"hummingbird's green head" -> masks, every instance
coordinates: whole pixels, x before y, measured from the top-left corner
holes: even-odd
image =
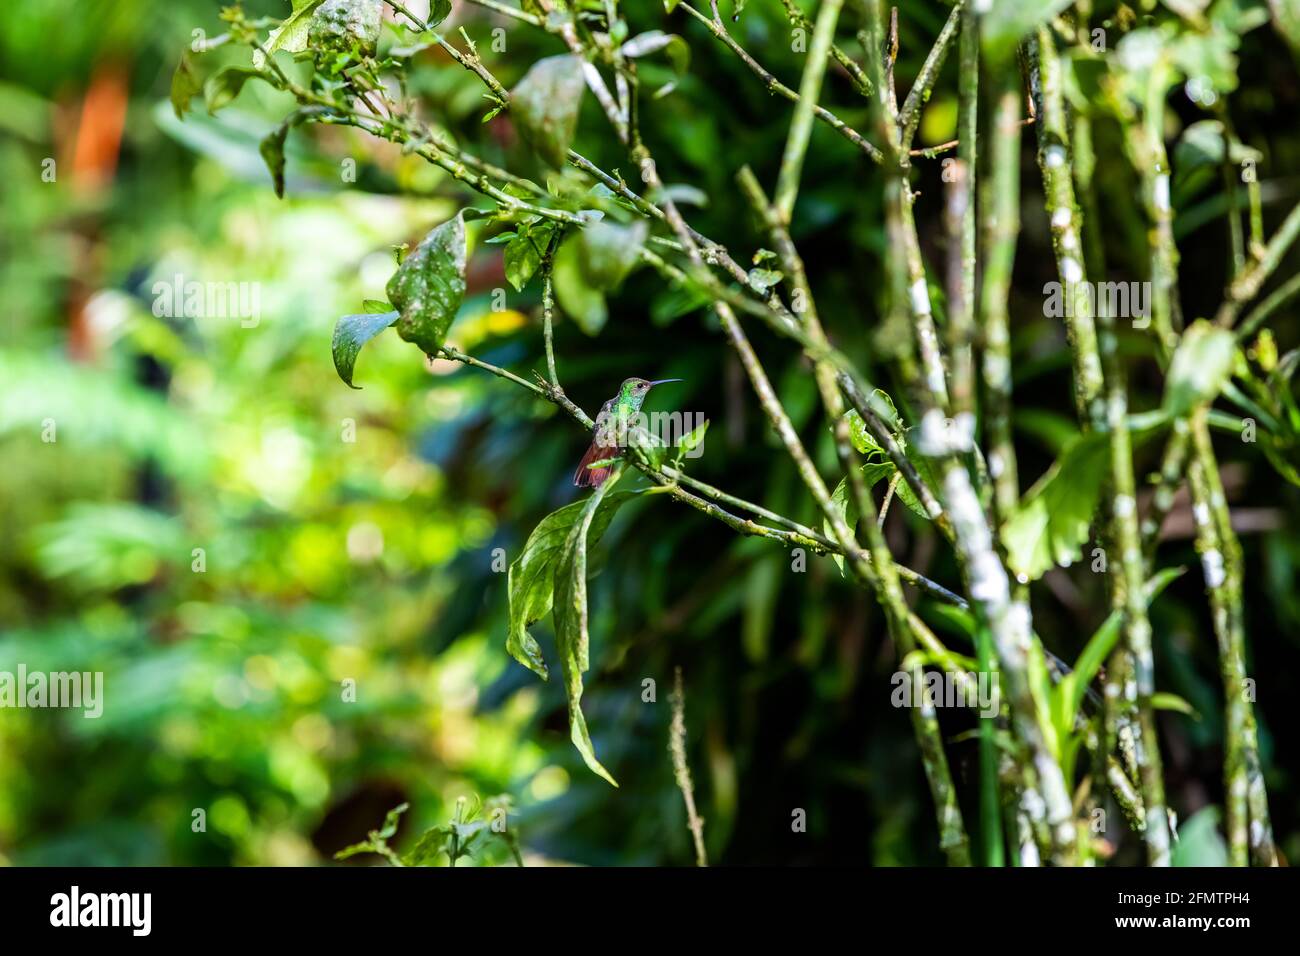
[[[639,411],[649,390],[655,385],[664,383],[682,381],[681,379],[675,379],[655,380],[651,381],[633,377],[625,380],[620,387],[619,398],[619,404],[630,404],[634,410]]]

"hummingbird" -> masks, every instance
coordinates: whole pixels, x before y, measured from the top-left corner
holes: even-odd
[[[612,465],[590,468],[591,464],[615,457],[621,448],[620,434],[638,414],[649,391],[654,385],[684,381],[676,378],[650,381],[634,377],[625,380],[616,395],[605,402],[596,418],[592,443],[581,459],[574,477],[574,484],[579,487],[599,487],[609,476]]]

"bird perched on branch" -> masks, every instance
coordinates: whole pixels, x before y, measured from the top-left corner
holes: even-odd
[[[579,487],[599,487],[609,476],[612,464],[609,460],[618,456],[626,441],[626,429],[636,418],[650,389],[655,385],[682,381],[682,379],[647,380],[633,377],[625,380],[616,395],[605,402],[596,418],[592,443],[581,459],[574,477],[574,484]]]

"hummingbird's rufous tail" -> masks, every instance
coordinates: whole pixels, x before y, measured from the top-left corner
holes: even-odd
[[[593,441],[579,463],[574,478],[574,484],[579,487],[598,487],[608,478],[611,471],[610,465],[594,468],[588,467],[594,463],[612,457],[614,453],[613,449],[603,448]]]

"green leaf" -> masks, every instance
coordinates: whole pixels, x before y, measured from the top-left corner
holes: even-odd
[[[1056,461],[1025,495],[1016,511],[1003,525],[1003,538],[1008,551],[1008,566],[1026,581],[1035,580],[1054,565],[1067,566],[1079,557],[1100,500],[1101,490],[1109,474],[1109,434],[1103,430],[1080,435],[1067,444]],[[1170,416],[1162,409],[1129,416],[1126,424],[1135,448],[1167,423]]]
[[[414,867],[424,866],[433,862],[446,848],[447,843],[451,835],[451,828],[447,826],[436,826],[425,831],[407,853],[403,854],[402,861],[404,865]]]
[[[426,20],[428,27],[435,27],[445,21],[452,11],[452,4],[451,0],[431,0],[430,7],[430,12]]]
[[[587,554],[590,529],[603,500],[621,475],[622,464],[616,462],[609,477],[583,504],[583,508],[566,537],[555,571],[554,612],[557,648],[568,701],[571,739],[590,770],[617,787],[617,783],[596,757],[582,710],[583,675],[590,667],[587,595]]]
[[[504,251],[503,258],[506,276],[517,291],[522,291],[540,265],[547,246],[550,242],[554,231],[554,225],[548,222],[520,228],[514,238],[510,240]]]
[[[193,65],[188,53],[183,53],[173,74],[171,83],[170,98],[177,119],[183,119],[185,113],[189,111],[191,99],[202,91],[203,87],[194,72]]]
[[[289,130],[293,127],[328,112],[327,108],[316,106],[300,107],[291,113],[259,143],[259,151],[272,176],[275,195],[283,199],[285,183],[285,147]]]
[[[856,527],[859,517],[858,509],[845,479],[841,479],[832,494],[832,503],[851,531]],[[867,488],[871,489],[881,480],[895,474],[896,470],[892,462],[886,460],[877,462],[869,462],[863,465],[860,470]],[[835,540],[832,524],[828,518],[823,518],[823,532],[830,540]],[[843,556],[832,553],[832,557],[841,573],[845,573]]]
[[[1151,695],[1150,702],[1153,709],[1179,712],[1198,720],[1200,716],[1191,704],[1183,698],[1175,694],[1167,692],[1158,692]]]
[[[980,19],[980,33],[983,47],[987,57],[992,63],[1003,63],[1013,56],[1017,45],[1022,39],[1039,26],[1049,21],[1070,4],[1071,0],[992,0],[991,7]]]
[[[514,658],[544,679],[548,679],[548,671],[539,645],[526,629],[551,611],[555,584],[555,570],[567,536],[587,505],[587,501],[579,501],[563,507],[547,516],[534,528],[521,553],[508,570],[509,629],[506,648]],[[640,492],[620,492],[603,497],[588,530],[588,546],[594,546],[600,540],[619,506]]]
[[[782,281],[784,274],[781,270],[754,268],[748,272],[747,279],[750,286],[758,293],[765,294]]]
[[[387,285],[387,295],[399,312],[398,333],[403,339],[419,346],[426,354],[433,355],[442,347],[447,332],[464,298],[467,249],[463,212],[434,228],[413,252],[407,255]]]
[[[638,262],[650,227],[644,219],[625,226],[607,221],[596,222],[583,228],[577,238],[582,257],[582,272],[587,281],[602,290],[609,291],[617,288]]]
[[[1178,838],[1174,844],[1171,864],[1177,867],[1227,867],[1230,863],[1227,848],[1219,829],[1220,809],[1215,806],[1206,806],[1184,821],[1178,828]]]
[[[511,111],[525,139],[545,161],[558,168],[564,167],[568,150],[576,132],[579,110],[585,85],[581,60],[570,54],[541,59],[534,64],[511,92]]]
[[[363,309],[366,313],[373,314],[379,314],[393,311],[391,304],[385,300],[369,299],[363,299]]]
[[[311,17],[315,10],[324,0],[292,0],[292,12],[276,29],[272,30],[263,46],[267,54],[271,55],[280,50],[292,53],[301,52],[307,48]],[[260,50],[254,51],[253,60],[254,65],[260,68],[264,65],[264,58]]]
[[[345,384],[353,388],[358,388],[353,383],[354,367],[358,353],[364,344],[397,321],[399,313],[395,311],[346,315],[338,320],[333,334],[332,351],[336,371]]]
[[[556,297],[563,311],[572,318],[586,334],[594,336],[600,332],[609,317],[604,293],[616,289],[639,261],[649,228],[643,219],[626,226],[606,221],[590,223],[560,246],[554,260],[552,275]]]
[[[1032,581],[1057,564],[1067,565],[1078,559],[1083,544],[1087,541],[1093,516],[1098,506],[1102,489],[1109,473],[1108,436],[1103,432],[1092,432],[1080,436],[1069,444],[1058,459],[1029,491],[1003,527],[1003,537],[1007,550],[1008,565],[1023,580]]]
[[[552,275],[556,298],[562,310],[574,320],[582,331],[591,336],[598,334],[608,320],[608,311],[603,291],[588,280],[585,274],[582,248],[576,237],[568,240],[560,246],[555,256]]]
[[[262,77],[257,70],[238,67],[228,67],[208,78],[203,88],[208,114],[214,114],[238,97],[245,83],[250,79]]]
[[[400,865],[400,860],[386,842],[395,835],[399,827],[401,815],[409,809],[409,803],[403,803],[387,813],[382,828],[369,831],[367,840],[347,847],[334,855],[335,860],[344,860],[361,853],[372,852],[385,856],[388,860],[396,865]]]
[[[1227,155],[1235,165],[1248,161],[1261,162],[1264,154],[1257,150],[1235,141],[1227,143],[1222,122],[1217,120],[1202,120],[1191,124],[1185,129],[1175,149],[1174,156],[1175,176],[1181,180],[1190,170],[1203,166],[1219,166],[1224,162],[1226,149]]]
[[[702,444],[710,423],[707,419],[689,433],[683,436],[677,441],[674,456],[674,462],[679,464],[686,455]]]
[[[1234,334],[1230,330],[1214,326],[1208,320],[1200,319],[1190,325],[1182,335],[1169,367],[1162,409],[1172,417],[1184,416],[1196,406],[1213,401],[1231,377],[1236,355],[1236,342]]]

